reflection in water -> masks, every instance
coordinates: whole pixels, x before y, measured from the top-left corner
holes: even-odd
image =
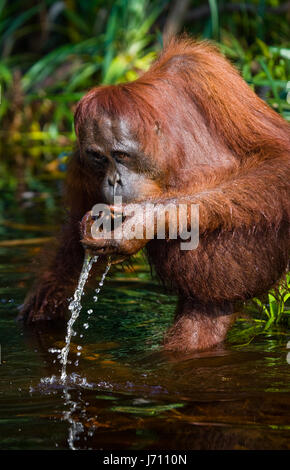
[[[72,336],[67,366],[65,387],[56,373],[56,356],[48,351],[60,352],[64,348],[65,325],[51,326],[42,325],[26,328],[15,322],[17,306],[22,302],[28,287],[27,263],[35,254],[35,247],[1,248],[0,280],[0,339],[2,354],[2,364],[0,368],[0,449],[7,449],[90,449],[145,449],[149,450],[176,449],[290,449],[290,431],[288,411],[290,406],[290,366],[287,361],[289,333],[286,328],[260,335],[247,346],[244,340],[234,346],[229,343],[210,352],[188,355],[169,354],[160,350],[163,334],[171,323],[175,307],[175,298],[166,294],[150,279],[147,266],[138,261],[135,265],[135,272],[116,272],[106,283],[98,300],[98,307],[90,317],[90,328],[84,329],[83,324],[88,322],[87,311],[94,308],[93,293],[88,287],[88,294],[82,297],[83,307],[73,328],[79,336]],[[38,233],[30,232],[29,236],[38,237]],[[81,339],[81,344],[74,342],[76,337]],[[79,363],[76,375],[75,363],[77,359]],[[236,327],[240,331],[243,327],[238,323]],[[83,348],[80,356],[78,346]]]
[[[71,450],[77,450],[77,447],[75,447],[75,441],[79,438],[79,434],[83,432],[84,430],[82,423],[73,419],[73,413],[77,410],[78,406],[77,402],[71,400],[71,397],[66,388],[64,390],[64,397],[65,405],[69,408],[68,411],[64,411],[64,418],[69,424],[69,433],[67,441],[68,445]],[[79,403],[81,402],[81,398],[79,395]]]
[[[84,404],[84,408],[82,409],[83,400],[82,399],[81,391],[78,392],[78,396],[76,401],[73,400],[69,391],[67,383],[63,390],[63,394],[62,396],[64,400],[65,410],[63,413],[63,419],[68,422],[69,426],[68,431],[68,436],[67,441],[69,449],[73,450],[77,449],[76,445],[76,441],[80,438],[80,434],[84,432],[84,427],[81,421],[77,418],[75,416],[85,417],[85,407],[88,403]],[[77,376],[72,374],[71,378],[71,382],[77,384]]]
[[[88,383],[86,379],[81,377],[75,373],[73,373],[66,377],[66,382],[63,386],[61,396],[64,402],[64,408],[62,420],[68,422],[68,432],[67,443],[70,450],[77,450],[76,443],[80,438],[80,435],[85,432],[85,428],[80,419],[86,419],[86,408],[89,404],[88,402],[84,402],[82,398],[82,388],[92,389],[93,385]],[[40,381],[40,390],[46,393],[50,390],[56,390],[60,388],[60,379],[54,375],[50,377],[42,378]],[[70,392],[70,388],[77,390],[77,398],[73,399]],[[93,436],[93,427],[91,427],[88,432],[88,436]],[[87,440],[86,436],[82,437]],[[32,393],[36,390],[32,389]]]

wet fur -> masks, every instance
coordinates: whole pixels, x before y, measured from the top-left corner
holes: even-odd
[[[236,304],[266,291],[276,283],[286,270],[289,259],[290,132],[288,124],[250,89],[235,69],[211,44],[184,39],[172,40],[147,73],[134,82],[112,86],[99,87],[90,91],[79,103],[75,117],[76,130],[80,144],[84,138],[83,130],[88,117],[97,120],[101,113],[117,118],[121,116],[129,122],[142,150],[143,160],[139,170],[147,173],[158,189],[153,200],[157,202],[173,201],[200,204],[200,244],[195,251],[179,251],[179,241],[153,240],[147,244],[148,257],[163,283],[178,293],[180,298],[175,324],[166,336],[166,348],[171,349],[203,349],[211,347],[223,340],[229,327]],[[69,167],[67,187],[67,204],[71,211],[57,256],[43,275],[34,292],[28,298],[21,314],[28,321],[63,315],[65,310],[64,297],[75,284],[83,256],[83,250],[79,242],[79,221],[94,204],[101,201],[99,186],[102,176],[91,172],[78,150]],[[52,299],[59,297],[61,308],[53,308]]]

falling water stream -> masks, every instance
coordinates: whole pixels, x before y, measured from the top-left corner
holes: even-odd
[[[58,203],[55,211],[47,211],[47,200],[37,195],[35,200],[19,204],[13,196],[5,198],[5,217],[0,232],[0,437],[0,450],[102,449],[109,452],[116,450],[129,451],[143,449],[149,451],[174,450],[290,450],[289,410],[290,406],[290,349],[289,323],[275,325],[265,331],[262,314],[250,310],[234,325],[226,342],[215,350],[188,354],[165,352],[161,347],[163,335],[173,323],[176,296],[165,292],[151,276],[149,267],[142,257],[136,257],[133,270],[117,270],[99,296],[98,280],[89,297],[74,296],[83,304],[78,318],[71,319],[71,339],[65,340],[68,331],[44,324],[28,328],[14,321],[32,280],[27,267],[40,247],[41,237],[51,234],[44,227],[54,227],[58,216]],[[66,344],[67,365],[59,364],[60,354]],[[47,195],[55,194],[58,187],[53,183]],[[62,365],[66,375],[65,383],[60,382]],[[78,315],[76,311],[68,310],[69,317]],[[98,296],[98,304],[94,303],[93,296]],[[34,244],[27,244],[29,238]]]
[[[86,282],[88,278],[91,269],[94,263],[98,261],[98,256],[94,256],[86,252],[81,273],[79,279],[78,284],[73,297],[69,304],[68,308],[71,312],[71,316],[69,320],[67,325],[67,329],[65,341],[65,345],[62,349],[60,353],[60,363],[62,364],[61,377],[61,382],[64,384],[67,378],[67,368],[68,356],[70,348],[71,339],[74,334],[73,326],[79,315],[82,307],[81,300]],[[109,261],[99,283],[99,285],[95,292],[97,294],[94,298],[95,303],[98,298],[97,296],[100,291],[112,263]],[[93,313],[89,309],[88,314]]]
[[[84,431],[82,423],[74,419],[73,415],[78,409],[81,402],[81,392],[80,392],[79,402],[73,400],[67,386],[67,368],[68,358],[72,336],[76,335],[75,334],[73,327],[82,309],[81,300],[90,271],[94,263],[98,261],[98,256],[94,256],[86,252],[81,273],[79,279],[78,284],[73,297],[69,304],[68,308],[71,312],[71,316],[68,322],[65,340],[65,345],[60,352],[60,362],[62,366],[60,381],[64,385],[63,393],[63,397],[66,410],[63,413],[63,419],[69,423],[69,432],[67,440],[69,448],[76,451],[75,442],[78,438],[79,434]],[[97,302],[99,293],[111,266],[110,259],[109,261],[99,283],[98,287],[95,291],[94,301]],[[73,382],[78,378],[76,374],[72,374],[71,378]],[[83,379],[82,384],[88,386],[86,379]],[[91,309],[87,312],[89,316],[92,312]],[[78,346],[78,350],[81,351],[81,346]],[[79,351],[77,355],[81,355]]]

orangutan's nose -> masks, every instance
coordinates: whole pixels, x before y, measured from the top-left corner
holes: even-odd
[[[112,172],[114,173],[108,175],[108,182],[109,186],[116,187],[119,183],[121,186],[121,179],[119,173],[116,171]]]

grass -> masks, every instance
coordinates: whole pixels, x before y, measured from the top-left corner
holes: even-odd
[[[289,336],[288,330],[290,326],[290,273],[288,273],[285,278],[275,289],[271,289],[263,298],[253,298],[250,302],[246,303],[242,317],[237,322],[235,326],[230,332],[228,336],[230,342],[240,345],[246,345],[253,341],[258,336],[265,336],[269,338],[275,335],[285,335]]]
[[[265,319],[263,320],[265,323],[265,331],[269,329],[272,325],[276,325],[280,323],[289,323],[290,319],[290,303],[288,302],[290,298],[290,273],[288,273],[285,280],[279,285],[277,289],[271,289],[267,295],[267,303],[263,303],[260,299],[254,297],[253,301],[261,310],[264,315]]]

